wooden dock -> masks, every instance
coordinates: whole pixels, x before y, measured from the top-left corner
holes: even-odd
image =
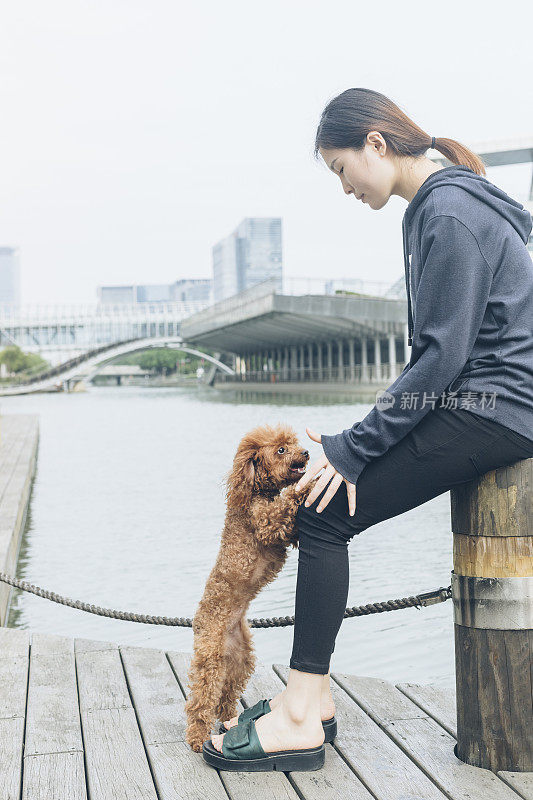
[[[333,744],[327,744],[325,767],[314,772],[242,773],[215,770],[186,744],[184,710],[190,654],[0,628],[0,799],[5,800],[223,800],[262,800],[432,800],[533,800],[533,773],[494,772],[465,764],[454,755],[456,715],[454,692],[430,685],[396,684],[370,677],[331,673],[339,732]],[[288,676],[287,665],[259,666],[242,697],[247,706],[279,692]]]
[[[39,430],[37,415],[18,414],[14,415],[1,415],[0,420],[0,571],[15,576],[18,557],[29,499],[32,478],[35,473]],[[0,583],[0,625],[5,625],[8,606],[12,587],[4,583]]]

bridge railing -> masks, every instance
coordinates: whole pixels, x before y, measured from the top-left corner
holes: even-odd
[[[159,303],[115,304],[30,304],[24,305],[0,304],[0,324],[6,327],[16,327],[22,325],[46,325],[77,323],[84,321],[138,321],[146,318],[154,321],[167,319],[171,320],[182,319],[208,306],[208,301],[178,301],[170,303],[163,302]]]
[[[9,384],[15,386],[26,386],[48,380],[61,374],[81,364],[92,357],[98,355],[123,344],[127,344],[136,339],[128,339],[120,342],[114,342],[91,350],[81,355],[68,360],[54,367],[39,371],[32,374],[25,373],[20,375],[16,375],[9,378]]]

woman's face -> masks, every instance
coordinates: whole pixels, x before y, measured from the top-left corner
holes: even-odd
[[[374,210],[379,210],[387,203],[392,193],[396,177],[395,167],[389,155],[386,151],[386,143],[379,132],[370,132],[367,136],[364,148],[357,151],[351,148],[331,149],[319,148],[319,151],[328,167],[339,176],[345,194],[353,194],[355,198],[367,204]]]

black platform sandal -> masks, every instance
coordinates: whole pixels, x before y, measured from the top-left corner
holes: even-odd
[[[204,760],[213,767],[222,770],[253,772],[258,771],[310,771],[319,769],[325,764],[325,743],[311,748],[265,752],[259,740],[255,726],[255,720],[251,718],[231,728],[224,736],[221,753],[216,749],[210,739],[204,741],[202,751]]]
[[[256,719],[272,710],[268,699],[262,699],[252,706],[244,710],[238,717],[238,725],[249,719]],[[324,744],[332,742],[337,734],[337,722],[335,716],[321,722],[324,730],[325,736]],[[219,734],[225,734],[229,730],[222,722],[219,728]]]

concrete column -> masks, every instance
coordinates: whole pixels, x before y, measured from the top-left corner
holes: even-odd
[[[350,381],[354,383],[355,377],[355,368],[354,345],[354,341],[351,337],[348,342],[349,348],[349,357],[350,377]]]
[[[317,347],[317,377],[318,381],[323,381],[323,362],[322,364],[323,355],[322,350],[323,346],[322,342],[318,342]]]
[[[397,376],[396,361],[396,345],[395,334],[390,333],[388,337],[389,345],[389,358],[390,380],[391,382],[395,380]]]
[[[304,345],[299,345],[299,370],[298,374],[299,380],[304,380],[304,370],[305,360],[304,349]]]
[[[332,341],[327,341],[327,365],[328,369],[327,380],[330,381],[332,380],[332,366],[333,362],[332,349]]]
[[[289,376],[289,350],[288,346],[285,346],[284,351],[283,368],[283,372],[284,380],[288,380]]]
[[[307,376],[309,381],[315,380],[314,370],[313,357],[313,346],[312,342],[307,344],[308,357],[309,367]]]
[[[369,381],[368,369],[367,356],[367,337],[362,335],[361,340],[361,382],[365,383]]]
[[[341,382],[344,380],[344,374],[343,351],[343,340],[338,338],[337,343],[338,357],[337,380]]]
[[[378,382],[382,380],[381,361],[381,347],[380,336],[376,335],[374,338],[374,381],[378,381]]]
[[[297,357],[297,346],[294,345],[290,347],[291,360],[290,358],[290,380],[297,380],[297,364],[298,366]]]

